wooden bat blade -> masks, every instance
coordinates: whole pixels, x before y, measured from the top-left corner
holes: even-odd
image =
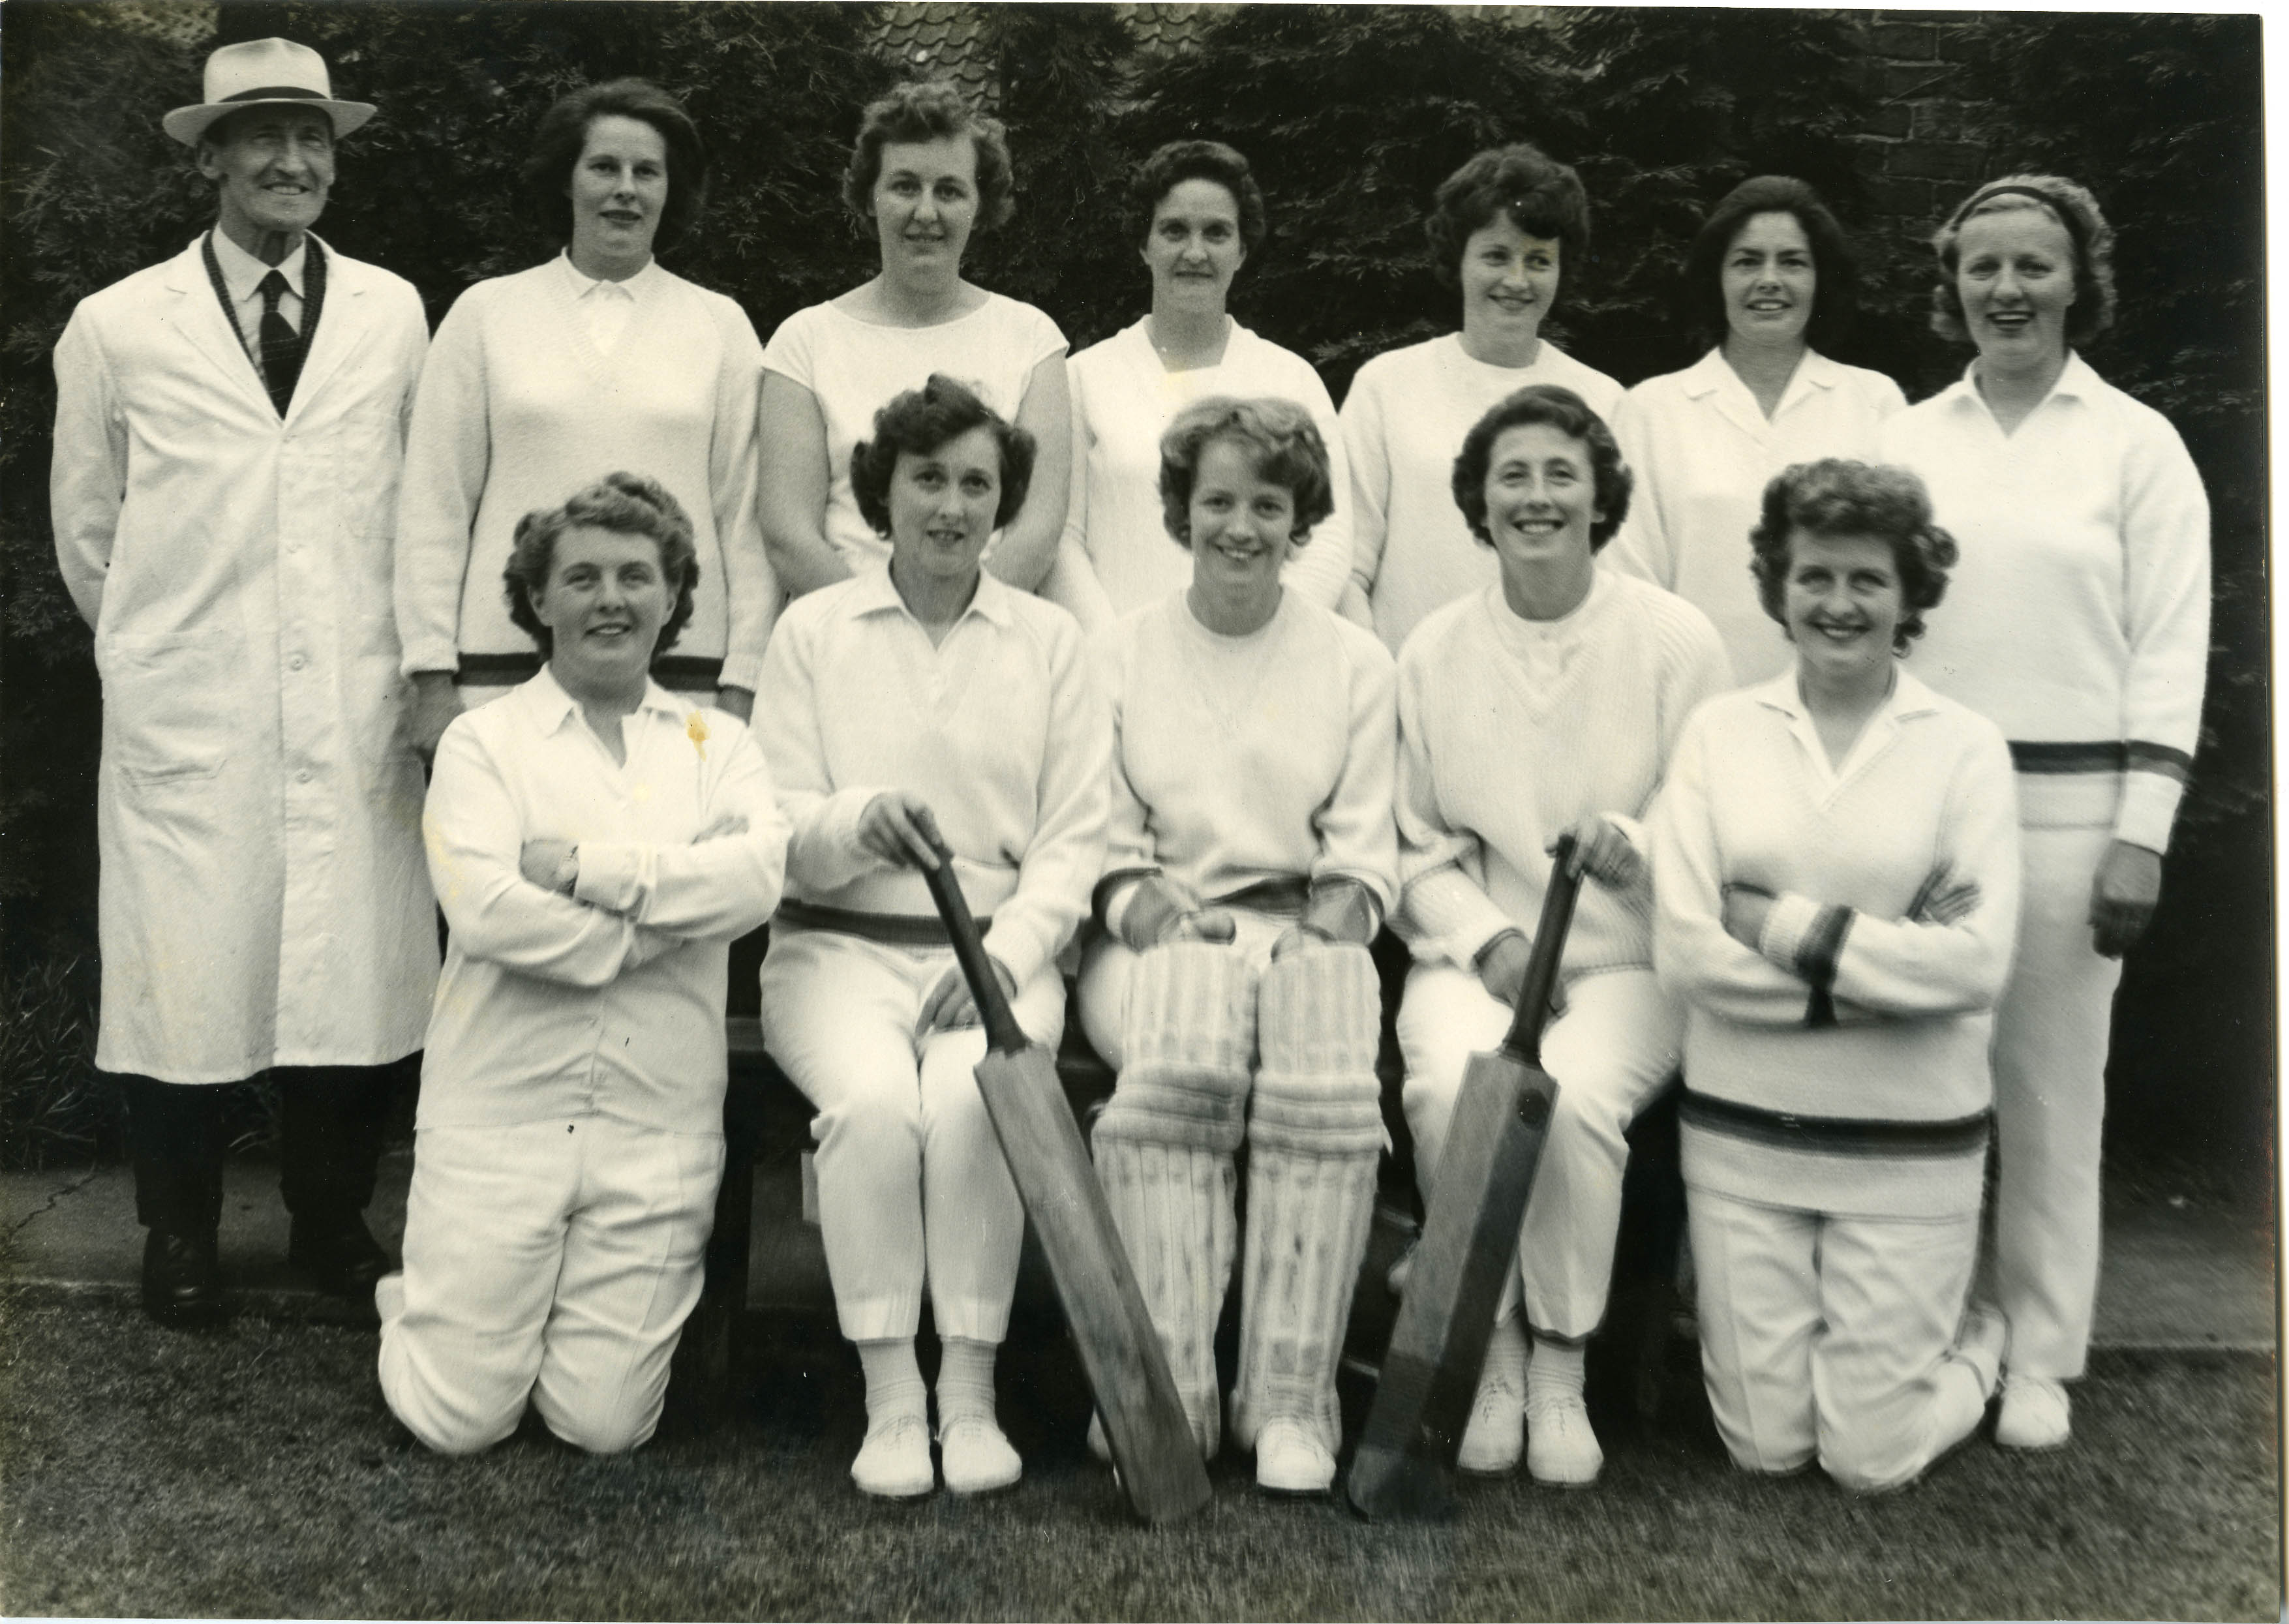
[[[1035,1227],[1111,1446],[1121,1483],[1135,1514],[1148,1523],[1168,1523],[1196,1512],[1211,1499],[1210,1485],[1163,1349],[1049,1053],[1033,1046],[1012,1052],[991,1051],[975,1070],[979,1087],[1026,1212]]]
[[[1472,1409],[1492,1325],[1556,1100],[1558,1085],[1540,1068],[1498,1051],[1472,1057],[1452,1119],[1430,1206],[1369,1414],[1346,1483],[1347,1497],[1358,1513],[1371,1519],[1437,1517],[1452,1509],[1454,1467]]]

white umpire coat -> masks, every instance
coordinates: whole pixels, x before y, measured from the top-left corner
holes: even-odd
[[[423,776],[404,735],[405,689],[391,603],[393,516],[408,413],[428,335],[419,296],[402,277],[327,251],[327,280],[316,329],[283,422],[217,296],[197,243],[81,301],[53,354],[59,389],[50,502],[65,583],[93,633],[105,701],[98,802],[102,995],[97,1065],[185,1084],[238,1080],[275,1065],[381,1064],[420,1047],[436,975],[436,941],[420,837]]]

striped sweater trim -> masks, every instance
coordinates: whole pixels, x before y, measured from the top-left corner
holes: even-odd
[[[2136,739],[2127,741],[2046,742],[2010,741],[2009,747],[2015,769],[2021,773],[2047,775],[2144,771],[2165,776],[2182,784],[2188,780],[2193,760],[2189,752],[2165,744]]]
[[[1851,909],[1835,904],[1822,908],[1797,948],[1794,966],[1812,989],[1805,1023],[1809,1028],[1832,1027],[1838,1023],[1831,992],[1841,949],[1854,916]]]
[[[1990,1110],[1958,1118],[1934,1121],[1819,1117],[1771,1111],[1696,1092],[1687,1087],[1680,1100],[1680,1120],[1709,1132],[1777,1148],[1833,1155],[1875,1158],[1950,1158],[1984,1153],[1992,1118]]]

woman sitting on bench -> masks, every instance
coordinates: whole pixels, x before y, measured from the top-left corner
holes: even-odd
[[[816,1108],[816,1166],[825,1246],[842,1333],[857,1345],[866,1382],[867,1436],[851,1469],[860,1490],[882,1498],[917,1498],[937,1486],[915,1340],[925,1287],[943,1351],[935,1392],[945,1487],[973,1494],[1014,1485],[1022,1464],[996,1423],[993,1370],[1014,1293],[1025,1222],[1020,1199],[973,1076],[986,1039],[921,872],[937,865],[930,840],[941,835],[1020,1024],[1034,1042],[1055,1050],[1065,1002],[1056,959],[1081,920],[1102,864],[1108,756],[1105,707],[1077,622],[979,569],[989,537],[1025,504],[1033,443],[960,383],[937,375],[884,406],[850,458],[857,506],[891,548],[889,559],[793,602],[767,653],[756,724],[792,824],[788,890],[761,975],[762,1016],[770,1054]]]
[[[1204,1454],[1216,1453],[1221,1421],[1213,1341],[1234,1258],[1235,1153],[1251,1095],[1248,1230],[1232,1433],[1256,1453],[1257,1484],[1272,1492],[1322,1493],[1331,1486],[1340,1429],[1333,1378],[1369,1221],[1383,1132],[1375,1070],[1379,1009],[1376,976],[1366,947],[1394,896],[1392,663],[1373,635],[1282,587],[1281,566],[1331,510],[1328,452],[1308,411],[1287,400],[1211,397],[1181,411],[1162,437],[1160,485],[1168,533],[1192,553],[1192,585],[1118,621],[1101,644],[1114,701],[1116,742],[1110,849],[1097,902],[1105,932],[1086,955],[1079,992],[1084,1029],[1119,1080],[1093,1136],[1097,1166]]]

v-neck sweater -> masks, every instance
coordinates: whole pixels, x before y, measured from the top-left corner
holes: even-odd
[[[406,673],[456,669],[459,654],[530,656],[533,641],[510,620],[502,577],[518,521],[620,470],[658,479],[690,517],[699,569],[692,617],[669,653],[723,661],[722,683],[753,688],[777,591],[763,551],[755,505],[755,426],[762,347],[738,304],[656,267],[631,291],[636,307],[611,357],[602,355],[586,332],[562,262],[553,261],[468,288],[438,326],[414,404],[397,524],[396,601]]]
[[[2011,965],[2020,887],[2016,807],[2009,750],[1995,725],[1899,670],[1894,689],[1839,766],[1831,766],[1790,673],[1710,701],[1686,725],[1653,819],[1655,970],[1687,1007],[1687,1179],[1743,1200],[1877,1216],[1934,1217],[1976,1210],[1990,1095],[1991,1011]],[[1748,886],[1775,896],[1759,949],[1739,943],[1723,927],[1724,888]],[[1923,917],[1927,897],[1967,881],[1979,888],[1976,905],[1951,923]]]
[[[1418,958],[1443,958],[1465,969],[1502,930],[1535,928],[1551,867],[1548,846],[1582,817],[1602,812],[1632,824],[1648,809],[1686,720],[1704,699],[1732,686],[1721,644],[1705,616],[1679,597],[1632,578],[1596,572],[1586,599],[1565,617],[1536,623],[1511,611],[1498,584],[1448,605],[1421,622],[1399,657],[1400,759],[1398,814],[1405,900],[1397,924]],[[1649,899],[1643,888],[1618,893],[1592,882],[1583,888],[1562,962],[1566,975],[1650,966]]]
[[[1372,634],[1288,590],[1266,625],[1245,636],[1224,636],[1200,625],[1181,590],[1131,613],[1102,633],[1097,644],[1113,706],[1115,738],[1107,874],[1156,868],[1203,898],[1219,897],[1271,879],[1347,877],[1367,885],[1386,913],[1398,895],[1392,812],[1393,664]],[[1106,898],[1107,917],[1119,917],[1119,896]]]

